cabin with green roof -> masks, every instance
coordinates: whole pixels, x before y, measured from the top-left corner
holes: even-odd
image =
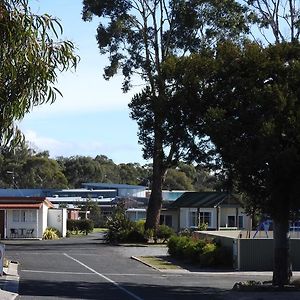
[[[246,215],[240,196],[230,194],[225,192],[186,192],[170,205],[169,209],[176,209],[178,214],[178,230],[185,228],[198,228],[202,224],[206,224],[208,230],[224,230],[246,229],[251,226],[250,217]]]

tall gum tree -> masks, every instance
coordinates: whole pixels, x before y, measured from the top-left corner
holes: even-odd
[[[134,96],[130,104],[131,116],[139,125],[139,141],[143,146],[144,159],[153,159],[152,190],[147,211],[146,228],[154,228],[158,225],[162,199],[162,186],[167,169],[177,164],[178,160],[187,154],[186,147],[194,143],[193,138],[183,125],[186,118],[180,109],[181,98],[173,97],[173,89],[165,79],[162,65],[171,56],[184,56],[203,48],[208,47],[222,39],[233,39],[246,29],[244,21],[245,12],[242,6],[234,1],[230,0],[219,1],[215,0],[192,0],[188,1],[178,0],[111,0],[107,1],[89,0],[83,0],[83,19],[88,22],[94,16],[98,17],[100,22],[97,31],[97,39],[100,53],[108,55],[109,64],[104,70],[104,76],[107,80],[121,71],[124,77],[123,88],[125,92],[131,87],[132,80],[138,78],[143,81],[145,86],[143,90]]]
[[[270,213],[274,220],[274,263],[273,284],[282,286],[289,282],[291,272],[289,260],[289,221],[298,213],[299,207],[296,203],[299,196],[294,189],[295,180],[299,180],[294,168],[298,163],[298,151],[299,147],[298,140],[297,112],[299,108],[299,92],[297,80],[299,63],[299,57],[297,53],[299,49],[300,27],[300,1],[294,0],[243,0],[250,12],[250,16],[256,25],[257,30],[252,30],[252,38],[266,45],[277,45],[266,50],[267,60],[275,59],[272,67],[274,74],[270,73],[270,77],[265,79],[265,86],[260,90],[265,92],[267,86],[274,94],[274,98],[265,98],[269,100],[268,106],[274,104],[274,110],[266,106],[261,106],[267,110],[261,114],[268,112],[266,119],[270,118],[269,122],[264,126],[269,127],[269,132],[273,139],[267,139],[268,148],[263,149],[267,152],[275,155],[271,158],[272,163],[266,162],[270,172],[266,174],[261,172],[255,174],[268,183],[267,187],[273,186],[260,201],[268,203],[267,208],[261,210]],[[256,76],[257,72],[252,69],[252,75]],[[273,151],[276,146],[278,152]],[[295,159],[294,163],[289,159]],[[242,179],[248,182],[247,178]],[[279,103],[274,103],[275,99]],[[260,32],[260,36],[256,33]],[[262,62],[262,66],[266,65]],[[290,142],[295,138],[294,142]]]
[[[234,44],[222,41],[213,51],[202,51],[200,55],[192,55],[188,58],[181,59],[175,63],[176,69],[167,68],[170,81],[176,82],[177,92],[185,95],[186,101],[185,113],[191,121],[190,130],[206,132],[223,167],[229,171],[232,180],[237,183],[239,190],[248,194],[247,203],[249,208],[270,215],[274,222],[274,261],[273,284],[282,286],[290,282],[289,243],[289,220],[299,216],[299,193],[296,188],[300,178],[297,172],[299,165],[299,46],[300,26],[300,2],[293,0],[249,0],[238,2],[246,4],[248,20],[253,23],[248,37],[257,43]],[[191,98],[197,101],[188,102]]]
[[[289,283],[290,276],[289,253],[289,221],[299,213],[299,193],[296,188],[300,179],[298,173],[300,162],[300,131],[299,124],[300,100],[299,96],[300,60],[300,45],[295,43],[281,43],[264,48],[254,44],[248,44],[242,49],[226,45],[220,46],[216,58],[217,69],[211,89],[208,93],[212,106],[208,111],[207,118],[207,131],[221,156],[227,164],[231,166],[232,175],[237,181],[239,189],[251,196],[248,200],[248,206],[270,216],[274,223],[274,263],[273,284],[282,286]]]
[[[0,53],[0,144],[5,145],[12,140],[12,136],[20,136],[19,132],[14,124],[15,120],[21,120],[26,113],[30,112],[33,107],[47,102],[51,103],[55,101],[57,95],[61,93],[55,87],[58,72],[62,72],[77,66],[78,58],[74,53],[75,48],[71,41],[63,41],[59,39],[62,29],[61,25],[56,19],[49,15],[37,15],[31,12],[29,5],[27,0],[4,0],[0,2],[0,38],[1,42]]]

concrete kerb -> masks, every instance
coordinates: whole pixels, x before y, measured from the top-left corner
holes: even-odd
[[[162,272],[162,270],[157,268],[154,266],[146,262],[135,256],[131,256],[131,259],[135,260],[155,270],[158,271]]]
[[[142,259],[136,256],[131,256],[131,259],[135,260],[157,271],[167,273],[179,273],[200,274],[210,276],[217,276],[221,275],[225,276],[238,275],[242,277],[247,276],[272,276],[273,272],[271,271],[219,271],[221,270],[215,271],[212,270],[210,271],[205,270],[201,271],[191,271],[187,269],[182,268],[182,267],[178,269],[160,269],[156,267],[151,264],[146,262]],[[293,277],[300,277],[300,272],[296,271],[293,272]]]
[[[20,265],[16,262],[10,262],[8,267],[7,268],[3,267],[4,274],[0,279],[0,299],[3,300],[11,300],[15,299],[18,295],[19,284],[18,265]]]

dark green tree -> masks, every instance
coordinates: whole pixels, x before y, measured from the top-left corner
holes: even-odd
[[[98,203],[90,199],[87,199],[84,205],[82,205],[81,209],[84,211],[89,211],[89,219],[92,220],[95,227],[99,227],[103,226],[104,221],[102,219],[100,205],[99,207]]]
[[[102,171],[102,178],[101,182],[114,183],[120,183],[120,178],[119,169],[117,165],[113,162],[113,160],[104,155],[98,155],[95,157],[95,161],[99,163],[101,165]]]
[[[147,180],[149,179],[150,175],[148,171],[139,164],[137,163],[122,163],[118,165],[119,169],[120,179],[120,183],[124,184],[128,184],[137,185],[142,184],[148,185]]]
[[[204,119],[201,128],[210,137],[211,145],[219,156],[222,168],[226,170],[238,191],[246,194],[249,211],[255,210],[261,213],[269,215],[274,221],[274,263],[273,284],[281,286],[289,283],[290,275],[288,230],[289,232],[289,221],[299,216],[300,205],[298,184],[300,179],[299,175],[300,157],[300,44],[295,41],[291,43],[280,43],[266,48],[254,43],[246,43],[242,46],[235,45],[229,42],[219,44],[214,53],[200,57],[191,57],[184,62],[181,67],[199,64],[196,69],[207,65],[207,71],[197,78],[203,84],[195,84],[195,90],[201,88],[193,109],[187,110],[193,120],[193,112],[198,112],[199,105],[206,108],[206,112],[202,111],[198,118]],[[192,130],[197,130],[195,124]]]
[[[103,169],[98,161],[91,157],[79,156],[74,156],[67,158],[61,157],[57,159],[62,168],[63,172],[67,179],[69,187],[80,188],[82,185],[82,183],[91,182],[102,182],[103,176]]]
[[[171,56],[181,56],[196,51],[224,38],[234,38],[245,28],[244,19],[244,8],[233,0],[220,1],[214,0],[193,0],[189,1],[177,0],[172,1],[160,0],[145,1],[113,0],[109,1],[83,0],[83,20],[91,20],[93,16],[99,17],[100,23],[97,30],[97,40],[101,54],[108,54],[110,63],[104,70],[104,77],[108,79],[115,75],[120,69],[124,77],[123,90],[127,91],[131,86],[132,79],[142,80],[146,87],[134,97],[130,105],[131,117],[138,122],[139,130],[139,140],[143,147],[144,159],[153,159],[152,190],[147,211],[146,228],[155,228],[159,223],[159,217],[162,200],[161,190],[167,169],[176,165],[180,158],[186,154],[182,149],[186,148],[193,139],[181,124],[186,119],[179,106],[183,98],[172,98],[172,88],[164,78],[162,66],[166,59]]]
[[[19,141],[17,145],[2,148],[0,172],[1,181],[0,185],[3,189],[7,187],[14,188],[67,188],[67,180],[63,173],[61,168],[56,160],[49,158],[48,152],[35,153],[35,151],[29,148],[27,144],[23,141]]]
[[[0,145],[8,143],[15,134],[16,137],[19,133],[14,124],[14,120],[19,120],[34,107],[47,102],[51,103],[55,101],[57,93],[61,94],[55,87],[58,72],[65,71],[76,66],[78,60],[74,53],[74,46],[72,42],[59,40],[60,33],[62,32],[62,27],[56,19],[48,15],[37,15],[32,13],[27,0],[4,0],[0,2],[0,38],[1,42],[0,53]]]
[[[191,179],[187,177],[186,173],[183,172],[179,170],[172,168],[173,169],[168,169],[166,174],[164,183],[163,184],[163,189],[174,190],[187,190],[192,191],[193,187]]]
[[[218,168],[223,168],[227,176],[226,190],[236,189],[246,193],[249,212],[257,210],[269,214],[274,220],[274,240],[275,238],[273,284],[281,286],[289,282],[288,240],[287,235],[289,219],[295,217],[299,211],[298,194],[295,186],[299,180],[296,170],[299,166],[298,122],[299,108],[299,66],[300,2],[291,0],[285,1],[249,0],[243,1],[246,6],[248,19],[255,29],[250,32],[251,37],[257,42],[268,45],[277,44],[266,49],[261,46],[249,43],[239,47],[230,43],[220,44],[216,51],[202,51],[200,56],[192,55],[179,61],[171,61],[166,70],[171,76],[178,94],[185,96],[185,113],[190,122],[190,128],[202,138],[205,132],[211,138],[207,141],[212,164],[217,163]]]

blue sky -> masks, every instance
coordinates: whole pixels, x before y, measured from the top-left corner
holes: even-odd
[[[109,156],[115,163],[138,162],[142,164],[146,163],[142,158],[141,146],[138,144],[136,123],[130,119],[127,105],[134,93],[123,94],[121,90],[122,77],[121,75],[109,81],[103,79],[103,68],[107,62],[106,57],[100,55],[95,37],[98,21],[83,22],[81,18],[82,0],[29,0],[32,10],[41,14],[46,13],[58,17],[64,29],[63,38],[73,41],[78,49],[77,52],[81,59],[76,72],[69,72],[59,75],[57,86],[63,94],[63,98],[59,97],[54,104],[37,107],[22,120],[19,125],[29,143],[38,150],[49,150],[51,157],[61,156],[84,155],[93,157],[99,154]]]

